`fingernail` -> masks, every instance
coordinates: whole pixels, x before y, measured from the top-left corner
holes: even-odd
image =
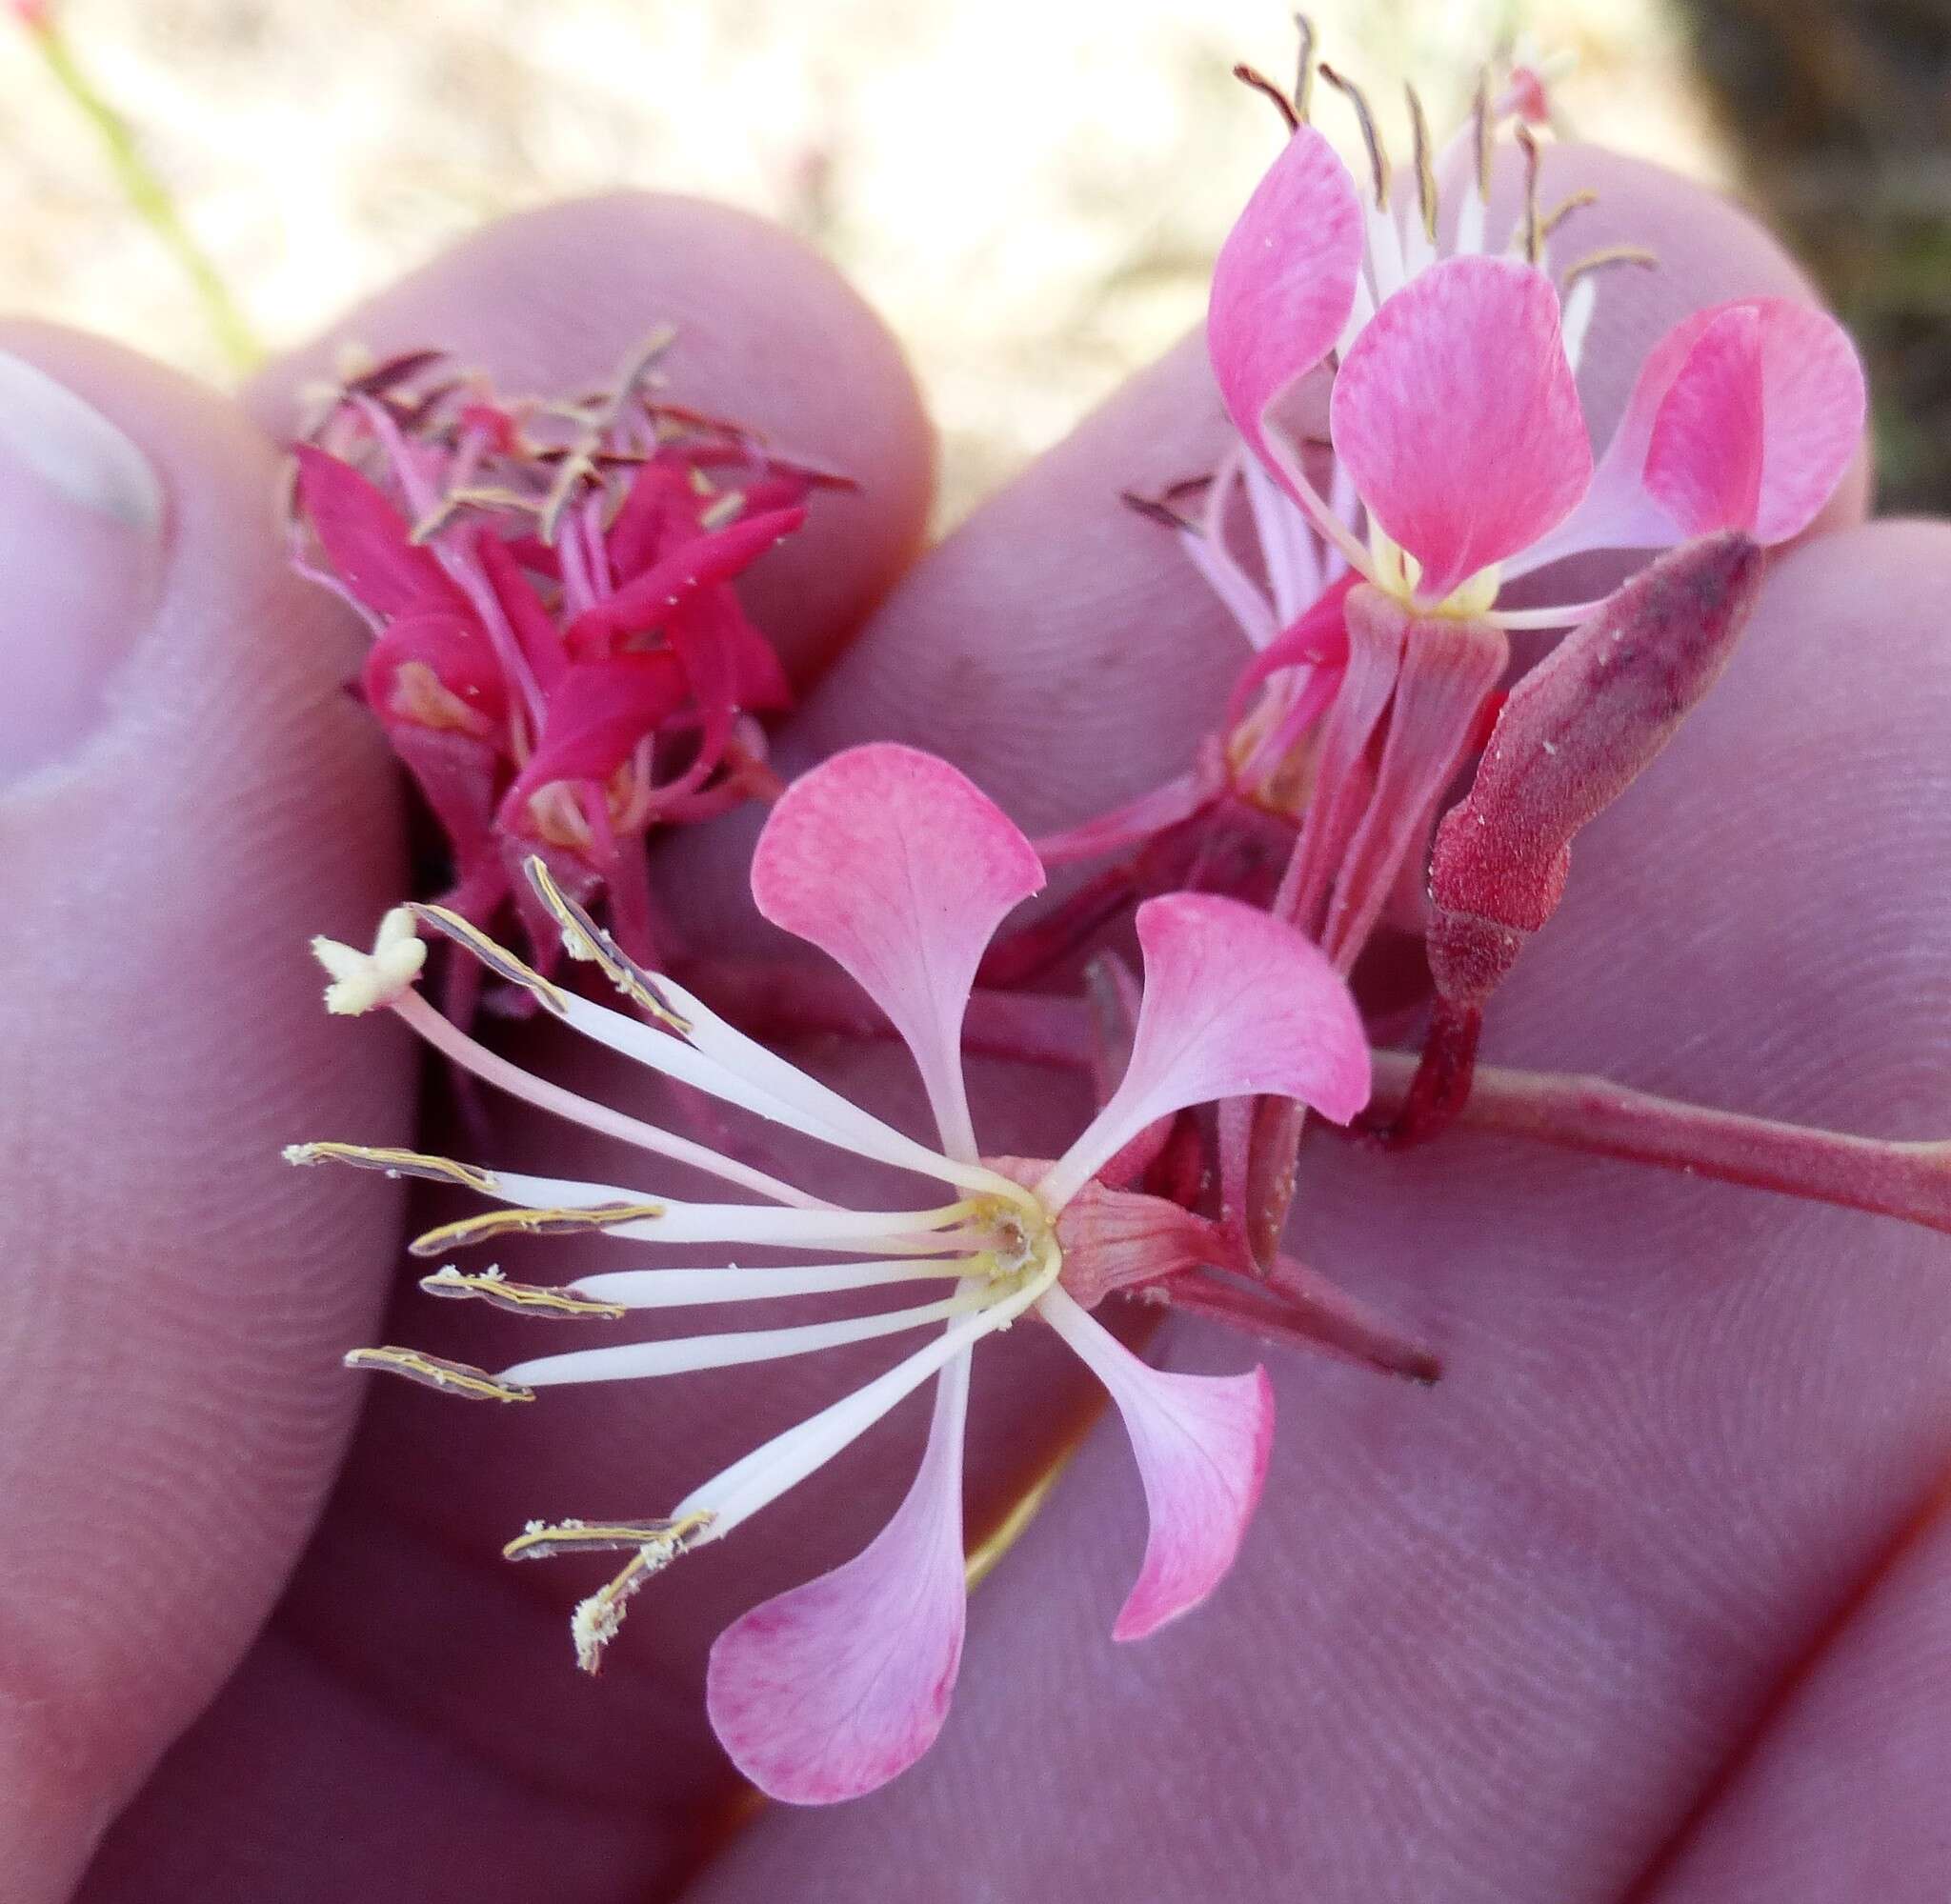
[[[103,722],[111,684],[148,619],[161,570],[164,491],[151,464],[132,441],[101,412],[34,365],[0,351],[0,788],[71,754]]]

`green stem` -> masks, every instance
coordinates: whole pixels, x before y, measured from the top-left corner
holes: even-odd
[[[92,125],[127,201],[171,254],[190,283],[227,360],[238,371],[250,371],[262,360],[263,350],[217,270],[188,230],[170,192],[145,158],[129,125],[95,87],[51,18],[30,24],[29,30],[53,78]]]

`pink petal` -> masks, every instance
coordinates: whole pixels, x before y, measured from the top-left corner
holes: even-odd
[[[1751,305],[1724,309],[1705,327],[1659,407],[1643,470],[1646,488],[1688,538],[1727,528],[1752,529],[1758,515],[1763,470],[1764,395],[1760,317]]]
[[[489,582],[540,688],[547,693],[559,677],[566,661],[561,634],[509,544],[488,528],[481,529],[474,539],[475,551]]]
[[[1190,1105],[1265,1093],[1297,1100],[1343,1124],[1365,1105],[1371,1087],[1367,1038],[1349,989],[1319,950],[1303,933],[1256,908],[1219,895],[1182,892],[1151,899],[1137,909],[1136,925],[1144,960],[1144,991],[1129,1066],[1116,1091],[1039,1189],[1058,1206],[1139,1131],[1158,1117]]]
[[[694,694],[708,711],[718,701],[734,710],[774,711],[791,706],[791,687],[772,645],[748,619],[731,588],[721,587],[700,591],[672,615],[665,635],[692,679]]]
[[[942,1373],[929,1441],[917,1476],[893,1519],[868,1548],[848,1564],[756,1607],[718,1636],[709,1658],[707,1702],[713,1729],[740,1771],[770,1797],[794,1804],[833,1803],[863,1795],[907,1769],[931,1747],[947,1714],[962,1649],[966,1613],[960,1472],[969,1361],[966,1351]]]
[[[565,631],[566,644],[572,656],[584,657],[604,653],[621,636],[662,627],[674,608],[701,589],[731,580],[804,522],[806,511],[794,508],[744,517],[722,530],[698,535],[655,562],[605,599],[581,612]]]
[[[535,750],[504,798],[501,823],[511,826],[524,802],[543,786],[556,780],[605,780],[625,761],[638,741],[663,722],[685,700],[682,671],[670,652],[618,654],[611,660],[576,662],[566,667],[550,693],[544,726]]]
[[[292,450],[297,462],[297,497],[333,571],[362,603],[383,616],[422,609],[467,609],[466,599],[429,549],[412,543],[406,521],[375,485],[337,457],[302,443]]]
[[[1224,780],[1202,761],[1191,771],[1167,781],[1120,807],[1109,810],[1060,832],[1039,836],[1033,845],[1045,868],[1098,857],[1148,842],[1157,834],[1178,825],[1210,804],[1223,789]]]
[[[1306,125],[1295,132],[1250,199],[1215,261],[1207,325],[1208,347],[1219,389],[1236,426],[1251,444],[1260,445],[1264,411],[1276,396],[1320,361],[1335,343],[1351,311],[1363,250],[1363,217],[1354,183],[1339,158],[1317,130]]]
[[[1332,438],[1373,518],[1423,566],[1418,592],[1426,600],[1441,599],[1476,572],[1521,551],[1552,529],[1579,503],[1592,475],[1592,460],[1575,382],[1560,338],[1559,296],[1543,271],[1515,260],[1466,255],[1438,262],[1386,300],[1351,347],[1336,379],[1330,405]]]
[[[456,729],[484,739],[506,713],[506,686],[497,661],[484,635],[471,621],[452,612],[433,611],[408,615],[391,623],[370,648],[360,681],[367,700],[391,732],[396,722]],[[414,665],[427,670],[458,705],[453,717],[427,720],[417,717],[410,685],[401,681],[401,671]]]
[[[882,742],[836,754],[794,782],[774,806],[754,852],[751,888],[761,914],[833,956],[877,1003],[915,1053],[946,1145],[964,1159],[976,1155],[960,1070],[961,1023],[978,962],[1003,915],[1043,885],[1043,869],[1029,842],[995,803],[948,763],[913,749]]]
[[[1105,1385],[1121,1414],[1141,1473],[1151,1531],[1139,1576],[1116,1619],[1112,1635],[1119,1642],[1142,1638],[1197,1605],[1214,1590],[1233,1564],[1260,1494],[1271,1448],[1274,1420],[1273,1388],[1262,1367],[1236,1377],[1211,1377],[1160,1372],[1142,1362],[1093,1319],[1059,1287],[1043,1299],[1039,1312]]]
[[[1753,456],[1755,421],[1744,379],[1729,385],[1727,319],[1734,312],[1753,313],[1760,339],[1760,480],[1752,520],[1716,525],[1746,528],[1766,545],[1800,534],[1828,499],[1857,452],[1864,425],[1865,392],[1860,364],[1845,332],[1826,314],[1790,299],[1759,298],[1708,307],[1679,322],[1649,352],[1582,506],[1520,565],[1524,572],[1589,549],[1663,548],[1698,531],[1687,528],[1688,486],[1676,476],[1671,436],[1659,497],[1647,462],[1669,402],[1682,407],[1669,413],[1668,431],[1677,434],[1690,411],[1697,416],[1686,433],[1698,436],[1718,427],[1711,413],[1717,398],[1731,404],[1718,425],[1742,432],[1741,457]]]
[[[1348,593],[1361,578],[1352,571],[1340,576],[1288,627],[1256,655],[1237,682],[1229,704],[1228,720],[1237,724],[1244,716],[1253,691],[1273,674],[1284,669],[1301,666],[1338,668],[1347,661],[1349,644],[1344,607]]]
[[[646,463],[634,481],[605,539],[615,581],[626,582],[647,567],[672,543],[699,535],[696,519],[700,500],[685,473],[674,468]]]
[[[1845,332],[1827,314],[1789,299],[1758,299],[1698,312],[1671,332],[1676,349],[1684,343],[1685,352],[1655,415],[1649,447],[1647,487],[1672,510],[1672,501],[1660,491],[1652,464],[1672,407],[1689,382],[1704,382],[1710,391],[1722,387],[1714,363],[1725,351],[1725,326],[1737,311],[1751,314],[1759,331],[1760,472],[1754,513],[1750,520],[1681,525],[1689,535],[1719,527],[1744,527],[1767,546],[1800,533],[1827,501],[1858,450],[1863,426],[1865,395],[1860,364]],[[1755,430],[1744,385],[1727,392],[1730,408],[1719,421],[1723,430]]]

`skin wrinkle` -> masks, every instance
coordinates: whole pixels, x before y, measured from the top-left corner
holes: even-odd
[[[1900,1584],[1907,1563],[1942,1542],[1951,1519],[1951,1460],[1947,1462],[1887,1547],[1838,1598],[1835,1609],[1805,1651],[1783,1672],[1757,1705],[1751,1721],[1701,1786],[1700,1794],[1648,1860],[1645,1869],[1621,1895],[1620,1904],[1657,1904],[1661,1897],[1672,1897],[1675,1874],[1684,1875],[1689,1857],[1712,1833],[1717,1814],[1739,1790],[1741,1782],[1767,1755],[1772,1736],[1836,1653],[1847,1648],[1866,1619],[1874,1617],[1879,1598]]]

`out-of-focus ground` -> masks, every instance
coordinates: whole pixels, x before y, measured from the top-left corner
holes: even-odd
[[[1284,74],[1294,54],[1286,9],[1256,0],[54,0],[70,43],[120,108],[268,347],[295,343],[342,306],[498,212],[620,184],[711,194],[774,216],[829,252],[885,314],[911,352],[944,433],[944,519],[955,517],[1198,317],[1213,252],[1278,139],[1270,110],[1228,76],[1240,57]],[[1329,57],[1373,87],[1400,141],[1399,77],[1419,85],[1440,135],[1460,114],[1481,55],[1519,34],[1577,58],[1555,96],[1574,130],[1720,183],[1738,174],[1691,67],[1684,25],[1656,0],[1333,0],[1313,10]],[[0,179],[10,305],[111,333],[180,365],[221,376],[221,357],[185,284],[122,202],[87,126],[49,82],[23,33],[0,31],[0,88],[9,145]],[[1356,152],[1353,123],[1327,98],[1318,119]]]

